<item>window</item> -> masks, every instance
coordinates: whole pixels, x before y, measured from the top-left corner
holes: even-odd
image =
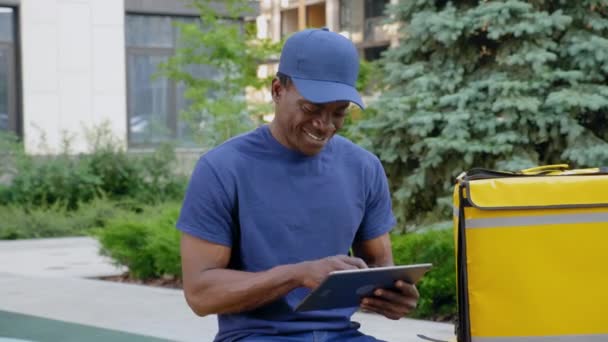
[[[382,53],[388,49],[390,45],[380,45],[382,46],[377,46],[369,47],[364,49],[364,57],[367,61],[371,61],[376,60],[382,57]]]
[[[281,37],[284,38],[297,31],[298,29],[298,8],[286,10],[281,11]]]
[[[340,0],[339,5],[339,26],[341,31],[350,31],[352,28],[353,6],[354,1],[350,0]]]
[[[126,20],[127,89],[128,95],[128,134],[130,147],[150,147],[169,141],[175,142],[178,147],[195,147],[192,131],[188,122],[180,118],[180,112],[188,107],[189,103],[183,98],[184,86],[166,78],[156,76],[159,64],[168,60],[174,53],[178,40],[179,28],[174,25],[177,21],[184,22],[193,22],[198,19],[186,17],[151,15],[141,15],[127,14]],[[211,77],[211,71],[207,68],[194,66],[191,74],[201,77]]]
[[[0,131],[9,131],[18,132],[18,122],[16,106],[15,63],[15,20],[14,9],[7,7],[0,7]]]
[[[318,28],[326,26],[326,12],[325,3],[322,3],[313,5],[306,6],[306,26],[312,28]]]
[[[381,17],[385,15],[385,9],[388,4],[389,4],[390,0],[365,0],[365,19],[370,18]]]
[[[390,0],[365,0],[364,18],[364,40],[367,42],[380,42],[389,40],[388,33],[384,28],[384,23],[386,19],[384,11]]]

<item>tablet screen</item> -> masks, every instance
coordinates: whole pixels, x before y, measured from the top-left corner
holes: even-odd
[[[399,280],[412,284],[417,283],[420,279],[433,265],[429,263],[421,264],[403,265],[351,270],[337,271],[333,272],[313,291],[297,306],[296,311],[306,311],[359,306],[361,299],[372,294],[374,290],[381,288],[390,289],[395,287],[395,283]]]

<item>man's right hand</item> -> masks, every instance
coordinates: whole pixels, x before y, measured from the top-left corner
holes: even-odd
[[[330,272],[342,270],[361,269],[368,268],[365,262],[360,258],[341,255],[337,256],[333,256],[313,261],[302,262],[295,265],[298,276],[302,285],[310,289],[314,289],[319,286],[322,281],[328,276]]]

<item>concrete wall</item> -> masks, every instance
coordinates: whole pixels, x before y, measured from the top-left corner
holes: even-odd
[[[84,132],[108,121],[114,135],[124,141],[126,137],[126,100],[124,22],[124,9],[123,0],[27,0],[21,2],[21,32],[23,99],[23,127],[26,151],[33,154],[55,152],[60,148],[62,139],[67,136],[71,137],[74,152],[86,151],[87,143]],[[44,135],[46,142],[41,139]]]

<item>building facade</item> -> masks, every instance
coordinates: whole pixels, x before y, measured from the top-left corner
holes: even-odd
[[[167,60],[175,51],[178,30],[173,24],[177,21],[192,21],[198,17],[198,12],[179,1],[157,0],[0,0],[0,130],[11,131],[22,137],[27,152],[33,154],[56,153],[69,139],[72,152],[83,152],[89,150],[90,134],[104,126],[121,144],[135,150],[151,147],[162,141],[176,141],[178,146],[187,148],[193,145],[185,125],[178,118],[179,110],[185,106],[182,87],[167,79],[154,77],[159,63]]]
[[[381,52],[397,43],[396,27],[385,23],[387,16],[385,12],[386,6],[398,0],[260,0],[260,7],[261,13],[258,19],[258,26],[261,30],[261,37],[271,38],[277,40],[284,38],[294,32],[311,27],[326,27],[335,32],[339,32],[353,41],[358,48],[362,57],[368,60],[373,60],[379,58]]]
[[[158,65],[174,54],[178,36],[174,22],[196,20],[198,13],[183,2],[168,0],[0,0],[0,131],[12,131],[23,138],[26,152],[32,154],[57,153],[68,140],[73,153],[89,151],[90,135],[102,126],[124,146],[133,151],[145,150],[164,141],[172,141],[182,150],[197,149],[187,125],[179,119],[180,110],[187,105],[183,98],[183,87],[168,79],[156,76]],[[363,58],[374,59],[395,41],[390,34],[390,28],[382,22],[384,6],[393,0],[262,0],[255,3],[257,17],[243,19],[257,21],[260,36],[277,40],[305,27],[328,27],[352,39],[357,45]],[[271,65],[260,68],[262,76],[273,71]],[[205,77],[207,70],[194,70],[199,77]]]

